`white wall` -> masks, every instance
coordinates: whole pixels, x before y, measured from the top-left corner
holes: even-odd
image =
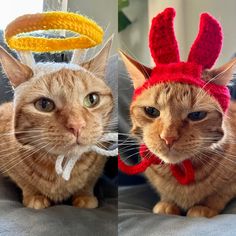
[[[82,15],[86,15],[90,18],[96,21],[99,25],[103,27],[103,29],[107,29],[106,32],[106,36],[111,36],[112,34],[116,34],[115,35],[113,43],[113,52],[114,54],[117,50],[117,42],[118,20],[118,1],[116,0],[68,0],[68,11],[71,11],[81,13]]]
[[[148,21],[148,1],[146,0],[130,0],[130,6],[126,8],[123,9],[125,13],[132,22],[133,23],[126,28],[126,29],[119,33],[118,39],[119,43],[118,47],[125,51],[132,56],[145,64],[150,64],[151,60],[149,53],[148,44],[148,39],[147,35],[149,30]]]
[[[221,65],[231,58],[234,52],[236,52],[236,0],[228,0],[224,1],[220,0],[206,0],[202,1],[198,0],[184,0],[184,11],[186,15],[185,22],[186,32],[186,47],[188,51],[192,43],[196,36],[198,30],[199,18],[200,13],[207,12],[211,13],[214,17],[218,19],[221,24],[223,28],[224,35],[224,39],[222,51],[220,56],[217,62],[217,65]]]

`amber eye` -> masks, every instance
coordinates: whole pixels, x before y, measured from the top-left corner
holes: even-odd
[[[144,110],[147,115],[152,118],[156,118],[160,116],[160,111],[157,109],[153,107],[145,107]]]
[[[207,112],[203,111],[199,111],[197,112],[193,112],[188,114],[188,119],[190,119],[192,121],[198,121],[203,119],[207,116]]]
[[[88,94],[84,99],[84,103],[83,101],[84,106],[88,108],[92,108],[94,107],[99,103],[100,99],[99,95],[96,93],[92,93]]]
[[[41,98],[37,100],[34,104],[35,108],[40,111],[43,112],[52,112],[55,108],[55,104],[51,99],[45,98]]]

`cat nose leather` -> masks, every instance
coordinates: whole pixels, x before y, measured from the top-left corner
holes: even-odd
[[[85,127],[85,121],[81,121],[83,120],[79,121],[71,121],[67,124],[67,128],[70,132],[74,134],[74,136],[78,137],[81,131],[81,129]]]
[[[161,139],[163,139],[168,147],[171,147],[177,139],[177,137],[173,136],[169,137],[161,137]]]

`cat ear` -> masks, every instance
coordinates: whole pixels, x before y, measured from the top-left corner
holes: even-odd
[[[133,82],[134,87],[135,89],[143,85],[147,78],[148,79],[150,77],[152,70],[152,69],[145,66],[140,63],[123,52],[121,51],[119,51],[120,54],[128,72]]]
[[[235,58],[230,61],[222,66],[218,68],[210,70],[205,70],[203,73],[203,79],[206,81],[210,81],[215,84],[220,85],[226,86],[232,78],[232,76],[234,72],[236,69],[236,58]]]
[[[16,59],[7,52],[1,46],[0,48],[0,62],[3,68],[3,69],[11,83],[14,87],[18,87],[17,86],[31,78],[33,75],[33,71],[27,66],[23,64]]]
[[[81,66],[89,71],[93,73],[99,78],[104,78],[106,68],[109,55],[110,52],[113,39],[113,36],[111,36],[108,40],[103,48],[97,54],[97,55],[87,62],[82,63]]]

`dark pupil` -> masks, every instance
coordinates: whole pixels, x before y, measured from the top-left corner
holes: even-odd
[[[206,114],[206,112],[193,112],[189,114],[188,117],[190,119],[194,121],[200,120],[204,118],[205,118]]]
[[[148,114],[153,117],[157,117],[161,114],[160,113],[156,108],[152,107],[146,107],[146,109],[145,109]]]
[[[93,103],[96,102],[96,96],[94,94],[90,94],[92,95],[89,95],[89,99],[91,104],[95,104]]]
[[[49,102],[45,99],[42,99],[41,104],[42,108],[45,109],[46,109]]]

